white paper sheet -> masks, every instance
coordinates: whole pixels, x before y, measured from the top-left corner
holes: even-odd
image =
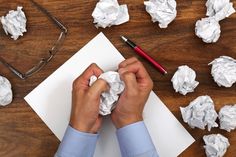
[[[100,33],[77,53],[51,75],[30,93],[24,98],[28,103],[59,139],[61,141],[69,121],[71,106],[71,93],[73,80],[79,76],[93,61],[105,71],[112,70],[116,70],[119,63],[124,60],[123,56],[118,51],[102,33]],[[174,116],[156,95],[153,91],[151,93],[144,110],[144,121],[149,131],[155,146],[160,156],[161,157],[176,157],[190,145],[194,142],[193,138],[178,121]],[[115,133],[116,129],[111,122],[109,117],[105,118],[100,134],[100,137],[97,144],[94,157],[121,157],[118,142]]]

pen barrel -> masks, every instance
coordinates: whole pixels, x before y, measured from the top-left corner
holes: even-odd
[[[128,38],[126,42],[131,48],[135,49],[136,45],[136,44],[131,41],[130,41]]]
[[[150,56],[146,53],[138,46],[137,45],[134,49],[138,54],[147,60],[156,68],[163,74],[166,74],[167,73],[165,69]]]

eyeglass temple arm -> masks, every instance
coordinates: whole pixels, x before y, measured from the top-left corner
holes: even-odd
[[[35,6],[49,17],[62,31],[66,34],[68,31],[66,27],[58,20],[57,19],[57,18],[53,16],[44,8],[33,0],[30,0]]]
[[[12,72],[20,78],[24,80],[25,79],[29,77],[36,72],[40,71],[46,63],[44,60],[41,60],[39,64],[38,64],[34,67],[29,70],[29,71],[24,74],[22,73],[17,69],[8,63],[1,57],[0,58],[0,63],[1,63],[6,67]],[[50,59],[52,58],[51,56]]]
[[[15,74],[22,79],[25,79],[26,78],[24,74],[23,74],[17,69],[12,66],[8,63],[1,57],[0,58],[0,63],[1,63],[9,69]]]

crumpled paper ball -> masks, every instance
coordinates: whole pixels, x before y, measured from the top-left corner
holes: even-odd
[[[159,27],[162,28],[167,28],[169,23],[171,23],[175,18],[177,14],[176,5],[177,5],[175,0],[150,0],[148,1],[144,1],[144,5],[146,6],[146,10],[150,15],[152,17],[152,21],[155,22],[159,22]]]
[[[210,134],[212,135],[207,135],[203,136],[203,139],[205,143],[205,146],[204,146],[206,154],[207,157],[223,157],[227,150],[227,149],[230,145],[230,144],[227,138],[220,134]]]
[[[195,33],[199,38],[203,38],[201,39],[206,43],[212,43],[217,42],[220,36],[221,32],[220,25],[218,21],[215,18],[209,17],[205,18],[201,18],[203,19],[197,21],[195,27]]]
[[[233,7],[233,3],[228,0],[207,0],[206,4],[207,10],[207,11],[206,15],[210,17],[215,16],[219,16],[223,18],[223,19],[227,17],[228,17],[235,12],[235,9]]]
[[[92,85],[97,79],[101,79],[105,80],[108,84],[110,88],[109,91],[105,92],[102,93],[100,101],[100,109],[99,113],[102,115],[106,115],[111,114],[111,112],[115,107],[116,103],[119,98],[119,96],[124,90],[125,86],[124,82],[120,79],[120,76],[118,72],[110,71],[109,71],[102,74],[97,78],[95,75],[91,76],[89,84],[91,87]]]
[[[207,43],[213,43],[217,42],[220,36],[221,31],[219,22],[234,13],[235,13],[235,9],[233,7],[233,3],[232,3],[228,0],[208,0],[206,3],[207,11],[206,16],[209,16],[206,18],[202,18],[202,19],[197,21],[195,27],[195,31],[196,35],[200,38],[202,38],[203,41]]]
[[[0,106],[5,106],[11,103],[12,101],[13,95],[11,87],[11,84],[8,79],[2,76],[0,76]]]
[[[228,56],[219,56],[221,57],[217,58],[210,63],[208,64],[211,65],[212,65],[211,72],[212,76],[214,79],[214,81],[219,85],[217,86],[231,87],[236,81],[236,60]]]
[[[199,82],[196,81],[196,75],[195,71],[186,65],[182,66],[180,66],[173,76],[171,80],[174,88],[176,92],[178,92],[184,95],[185,95],[190,92],[193,92],[196,87],[198,86]]]
[[[113,25],[119,25],[129,21],[129,17],[127,5],[119,5],[117,1],[118,0],[100,0],[96,5],[96,6],[92,14],[92,16],[94,19],[94,23],[96,23],[96,25],[95,25],[97,28],[100,27],[104,28],[109,27]]]
[[[182,117],[185,123],[189,123],[188,124],[191,128],[195,128],[196,127],[201,129],[204,130],[206,125],[208,127],[208,131],[210,131],[212,127],[218,127],[218,124],[215,122],[217,118],[217,114],[215,110],[213,101],[210,96],[206,96],[200,96],[198,97],[189,104],[189,106],[185,107],[180,107]]]
[[[220,128],[221,129],[227,130],[229,133],[232,129],[233,131],[236,127],[236,104],[234,105],[227,105],[221,108],[219,112]]]
[[[5,17],[3,16],[0,18],[1,20],[2,25],[5,32],[8,36],[8,33],[12,35],[11,38],[14,38],[12,39],[17,40],[19,36],[23,36],[23,33],[27,31],[26,28],[26,24],[27,20],[25,15],[22,9],[24,7],[18,6],[16,11],[13,10],[9,11],[9,12]]]

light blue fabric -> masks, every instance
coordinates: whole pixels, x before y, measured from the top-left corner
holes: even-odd
[[[141,121],[124,127],[117,130],[116,134],[119,142],[122,157],[158,157],[158,155],[150,137],[150,136],[143,121]],[[56,157],[92,157],[94,153],[98,136],[98,134],[94,134],[84,133],[76,130],[69,126],[68,126],[67,130],[55,156]]]
[[[98,134],[93,134],[81,132],[69,126],[68,126],[62,141],[55,155],[55,157],[93,157],[94,151],[95,151],[96,143],[98,138]]]
[[[122,156],[123,157],[158,157],[158,155],[147,129],[143,121],[141,121],[126,126],[117,130],[117,136],[119,143]]]

